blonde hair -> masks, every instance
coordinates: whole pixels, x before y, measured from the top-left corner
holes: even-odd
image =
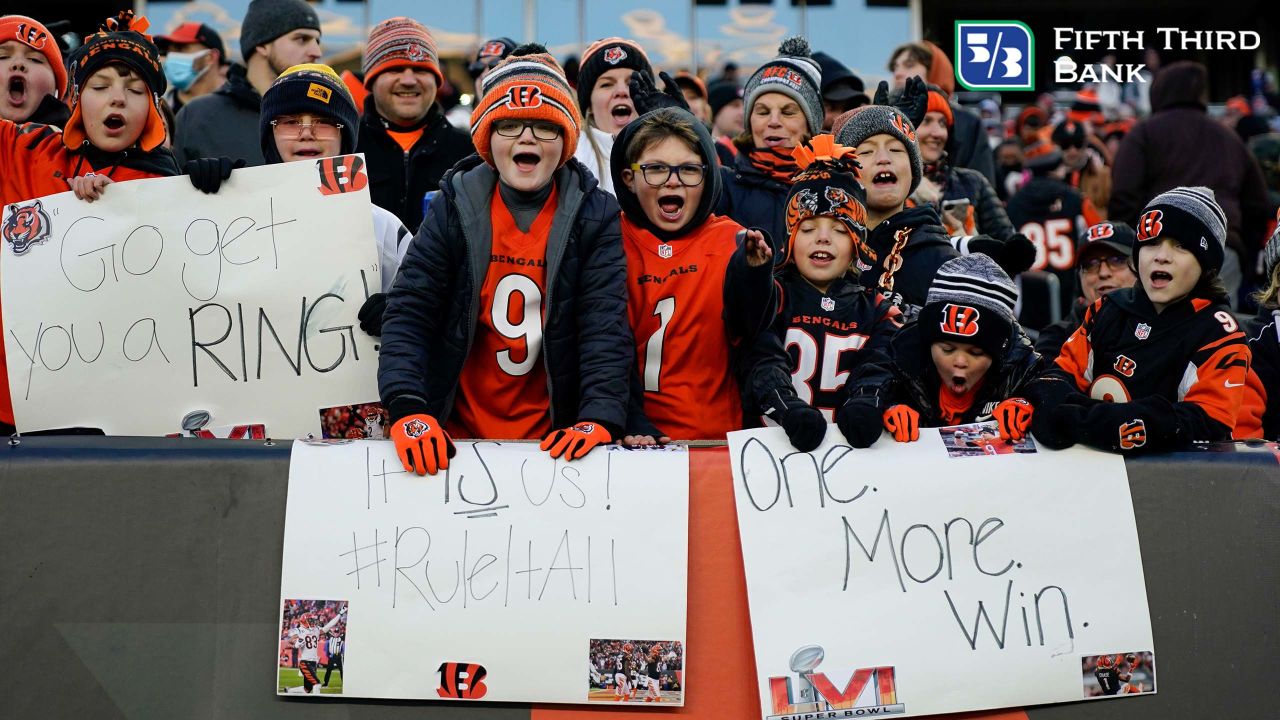
[[[584,132],[597,162],[597,167],[600,167],[602,173],[606,173],[609,166],[610,159],[605,154],[591,130],[596,127],[593,115],[589,107],[585,113],[584,119],[585,123]]]
[[[1280,309],[1280,261],[1272,269],[1267,286],[1255,293],[1253,297],[1261,307],[1272,310]]]

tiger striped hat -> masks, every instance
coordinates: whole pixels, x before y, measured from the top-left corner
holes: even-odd
[[[579,137],[581,119],[568,82],[561,67],[542,45],[528,44],[518,48],[485,75],[482,85],[483,93],[471,116],[472,139],[478,154],[489,164],[493,165],[491,143],[493,122],[503,119],[514,119],[549,122],[561,127],[564,144],[558,168],[573,156]]]

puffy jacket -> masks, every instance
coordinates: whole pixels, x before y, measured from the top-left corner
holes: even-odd
[[[261,148],[260,110],[261,96],[248,80],[245,67],[236,63],[229,68],[227,81],[215,92],[194,99],[182,107],[176,116],[173,137],[173,151],[180,165],[189,160],[208,157],[226,157],[243,160],[251,167],[265,164]]]
[[[1005,242],[1014,234],[1015,230],[1000,200],[990,182],[978,171],[962,167],[947,166],[943,172],[942,193],[942,201],[965,199],[969,200],[974,216],[976,233],[988,235]]]
[[[774,257],[780,263],[784,258],[788,236],[785,223],[785,205],[790,186],[768,175],[751,163],[749,153],[739,150],[732,165],[720,168],[723,190],[713,213],[728,217],[744,227],[761,229],[767,233],[773,242]]]
[[[951,242],[942,226],[937,210],[928,205],[905,209],[880,223],[869,234],[867,244],[875,254],[868,268],[863,268],[859,282],[865,287],[878,288],[904,313],[904,319],[913,319],[925,302],[928,291],[938,267],[961,253]],[[908,239],[901,251],[901,265],[893,275],[893,289],[886,288],[885,269],[896,241],[897,231],[908,230]]]
[[[407,154],[389,133],[387,123],[379,114],[371,94],[366,99],[357,140],[357,151],[365,155],[370,183],[370,195],[373,203],[396,214],[409,230],[416,233],[422,222],[425,194],[439,188],[443,177],[459,161],[474,153],[474,147],[469,134],[450,125],[438,105],[433,105],[421,125],[423,133]]]
[[[423,411],[446,423],[453,408],[459,377],[475,336],[479,295],[490,256],[490,204],[498,179],[497,171],[472,155],[446,174],[426,218],[410,245],[387,299],[379,363],[379,388],[382,401],[395,417]],[[547,295],[543,310],[543,360],[548,376],[552,427],[566,427],[585,417],[605,424],[617,438],[625,420],[629,378],[634,362],[634,344],[627,318],[625,261],[620,236],[617,200],[598,188],[597,180],[577,161],[572,160],[555,173],[559,201],[547,243]]]
[[[875,351],[869,360],[855,369],[847,387],[850,397],[848,402],[872,406],[881,412],[896,404],[906,404],[920,413],[920,427],[936,427],[946,425],[938,409],[939,380],[938,374],[930,355],[930,346],[921,335],[917,324],[913,322],[904,327],[889,343],[887,348]],[[1009,398],[1022,396],[1031,382],[1039,377],[1046,369],[1045,363],[1018,324],[1014,323],[1006,352],[994,360],[971,406],[958,424],[964,424],[989,420],[997,404]]]
[[[993,152],[988,142],[986,133],[979,115],[971,109],[960,107],[952,104],[954,118],[948,145],[955,166],[973,170],[979,173],[992,185],[996,182]]]

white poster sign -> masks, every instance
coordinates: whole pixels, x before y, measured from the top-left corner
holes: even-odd
[[[824,444],[812,453],[796,452],[780,429],[735,432],[729,438],[763,716],[810,720],[890,715],[914,716],[1072,701],[1094,697],[1148,693],[1155,690],[1154,650],[1137,531],[1122,458],[1081,448],[1051,453],[1029,442],[1009,447],[981,426],[921,430],[918,443],[897,443],[887,436],[870,449],[850,449],[833,425]]]
[[[110,184],[100,200],[88,204],[68,192],[4,207],[0,262],[5,352],[17,426],[21,431],[73,426],[98,427],[111,434],[162,435],[180,430],[187,414],[203,410],[208,426],[242,428],[229,436],[266,433],[277,437],[320,436],[322,408],[376,401],[377,339],[361,333],[355,315],[366,297],[381,286],[363,158],[352,156],[236,170],[216,195],[197,192],[186,176]]]
[[[574,462],[554,460],[534,443],[461,442],[446,474],[424,478],[404,471],[390,441],[359,440],[342,443],[295,442],[292,453],[282,569],[278,693],[326,696],[526,702],[683,705],[688,523],[688,453],[683,450],[632,451],[603,447]]]

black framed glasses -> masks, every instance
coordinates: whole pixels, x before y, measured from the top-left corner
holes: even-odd
[[[1105,263],[1110,271],[1115,272],[1127,267],[1128,266],[1129,258],[1122,255],[1111,255],[1109,256],[1094,256],[1085,261],[1080,265],[1080,269],[1086,274],[1092,275],[1097,274],[1100,270],[1102,265]]]
[[[660,187],[665,185],[674,173],[680,184],[686,187],[692,187],[700,185],[704,179],[706,166],[702,164],[685,164],[673,166],[662,163],[632,163],[631,167],[632,171],[640,174],[648,185],[655,187]]]
[[[494,122],[494,131],[501,136],[514,138],[522,135],[526,127],[530,128],[535,139],[543,141],[550,141],[559,138],[562,133],[561,127],[553,123],[541,121],[529,121],[510,119],[504,119]]]

